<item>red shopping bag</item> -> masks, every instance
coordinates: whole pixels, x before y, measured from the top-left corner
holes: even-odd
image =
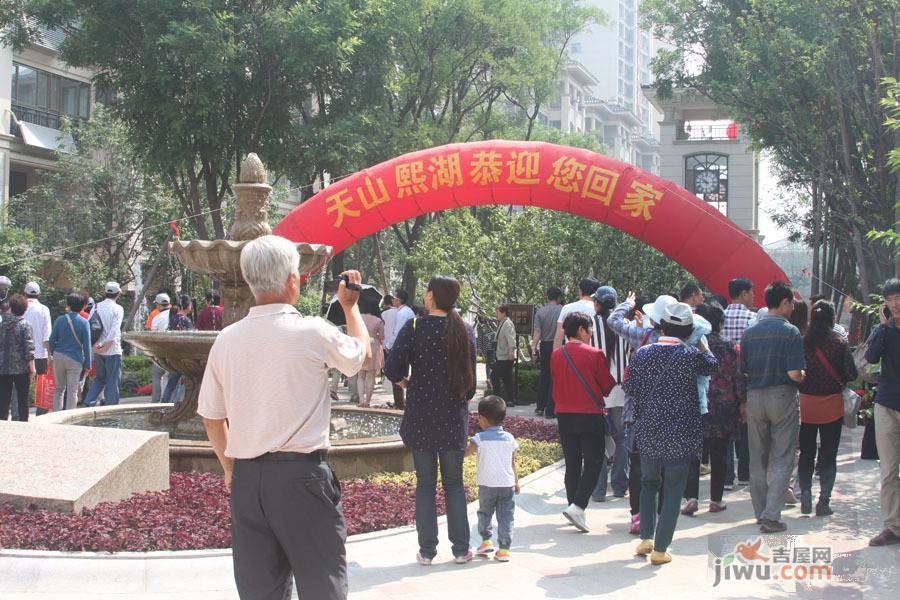
[[[35,404],[36,408],[40,408],[51,412],[53,408],[53,402],[55,390],[55,382],[51,369],[48,369],[48,373],[43,375],[38,375],[36,379]]]

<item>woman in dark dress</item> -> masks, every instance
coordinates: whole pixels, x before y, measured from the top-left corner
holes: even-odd
[[[467,402],[475,393],[475,349],[473,333],[454,310],[460,289],[459,282],[452,277],[436,276],[426,286],[425,302],[429,314],[408,321],[399,332],[384,367],[388,379],[407,388],[406,405],[400,429],[401,440],[412,450],[417,480],[416,495],[416,523],[419,547],[417,562],[429,566],[436,554],[438,535],[436,496],[438,464],[444,489],[449,535],[455,562],[464,563],[472,559],[469,543],[469,527],[463,483],[463,459],[467,441]]]
[[[711,376],[708,394],[708,413],[702,416],[705,444],[709,448],[711,471],[709,512],[722,512],[728,507],[723,500],[726,468],[726,452],[730,441],[736,440],[741,422],[741,406],[747,401],[744,377],[740,370],[739,357],[735,345],[721,335],[724,325],[724,311],[717,306],[704,304],[697,307],[696,313],[709,321],[713,329],[708,338],[709,349],[719,362],[719,370]],[[685,489],[686,504],[681,513],[690,516],[698,511],[700,460],[693,460]]]

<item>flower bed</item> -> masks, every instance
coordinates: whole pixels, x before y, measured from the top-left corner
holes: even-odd
[[[140,494],[116,503],[103,503],[92,509],[85,509],[80,515],[47,511],[19,510],[0,503],[0,547],[41,550],[114,552],[121,551],[188,550],[231,547],[229,502],[221,476],[205,473],[173,473],[169,491]],[[349,535],[413,524],[415,508],[415,474],[410,472],[395,474],[376,474],[364,480],[342,480],[342,502]],[[529,419],[509,417],[503,426],[519,440],[518,468],[520,478],[559,460],[562,455],[555,424]],[[464,481],[469,502],[478,496],[475,481],[475,457],[467,457],[464,466]],[[439,515],[444,513],[443,493],[439,486],[437,496]],[[470,428],[474,431],[477,427],[477,418]]]

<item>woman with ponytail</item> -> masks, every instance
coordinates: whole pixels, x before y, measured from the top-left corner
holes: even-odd
[[[846,384],[857,378],[857,370],[847,341],[834,331],[835,319],[835,309],[831,302],[820,300],[814,304],[804,340],[804,351],[807,368],[807,377],[800,387],[800,420],[799,446],[800,452],[798,474],[801,491],[801,512],[809,515],[812,511],[812,481],[817,449],[817,436],[820,441],[820,494],[815,509],[817,516],[831,516],[830,499],[836,476],[836,458],[840,441],[844,413],[842,391]]]
[[[409,321],[399,331],[384,368],[385,375],[393,382],[407,388],[406,404],[400,429],[404,444],[412,450],[417,480],[416,493],[416,523],[419,547],[417,562],[429,566],[436,554],[438,539],[436,496],[437,477],[439,468],[444,491],[449,535],[455,562],[464,564],[473,558],[469,546],[469,527],[463,483],[463,459],[467,441],[467,403],[475,394],[475,349],[473,333],[454,309],[460,293],[460,283],[452,277],[435,276],[428,282],[425,293],[425,304],[429,314]]]

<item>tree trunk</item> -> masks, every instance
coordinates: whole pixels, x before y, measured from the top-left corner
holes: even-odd
[[[811,270],[810,297],[820,293],[820,282],[818,277],[819,269],[819,250],[821,243],[821,224],[820,209],[819,188],[817,182],[813,180],[812,187],[812,223],[813,227],[812,236],[812,247],[813,253]]]
[[[401,289],[405,290],[409,296],[409,304],[411,305],[415,303],[416,292],[416,288],[418,281],[414,268],[411,262],[407,259],[404,269],[403,276],[401,283]]]
[[[161,267],[163,258],[167,255],[167,245],[172,239],[174,231],[170,228],[165,238],[146,278],[143,283],[142,288],[136,293],[134,301],[123,323],[122,329],[127,331],[133,329],[133,322],[136,315],[139,310],[146,292],[150,289],[156,278]]]
[[[332,278],[335,280],[339,278],[341,273],[345,271],[345,252],[341,252],[332,257],[331,262],[331,268]]]
[[[382,289],[385,294],[390,293],[389,282],[387,278],[380,246],[380,232],[376,232],[372,237],[373,241],[373,249],[381,285]]]

